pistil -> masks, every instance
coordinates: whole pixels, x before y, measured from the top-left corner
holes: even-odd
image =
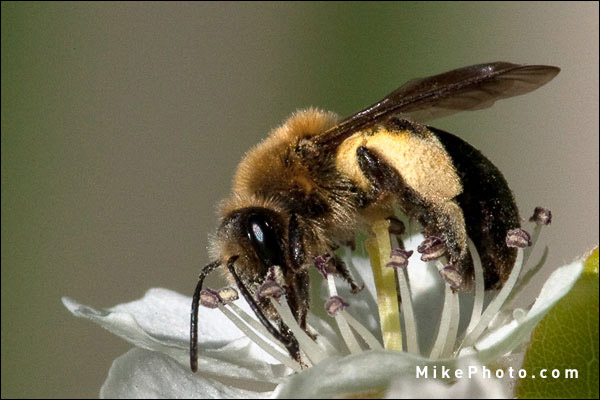
[[[365,243],[371,262],[375,284],[377,292],[377,299],[382,335],[385,349],[392,350],[402,351],[402,333],[399,316],[398,298],[398,294],[396,290],[396,280],[394,270],[390,268],[386,268],[387,263],[390,261],[391,247],[389,236],[389,222],[385,220],[377,220],[371,228],[376,237],[367,239]]]

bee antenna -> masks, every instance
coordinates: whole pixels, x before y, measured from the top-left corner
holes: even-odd
[[[234,256],[228,260],[227,266],[234,278],[243,296],[259,320],[271,335],[285,346],[292,358],[297,361],[300,361],[299,343],[288,327],[283,321],[280,321],[281,332],[277,330],[271,323],[264,314],[240,278],[235,270],[234,264],[238,257]],[[282,332],[291,332],[285,336]]]
[[[191,311],[190,328],[190,364],[192,372],[196,372],[198,367],[198,312],[200,300],[200,294],[203,284],[205,278],[218,267],[222,265],[220,261],[216,261],[207,265],[201,270],[196,287],[194,292]]]

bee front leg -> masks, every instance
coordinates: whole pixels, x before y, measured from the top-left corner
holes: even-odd
[[[314,258],[314,264],[324,277],[330,274],[332,274],[341,276],[349,285],[353,294],[359,293],[364,287],[364,285],[358,286],[344,262],[332,252],[323,254]]]
[[[292,214],[288,226],[288,251],[291,267],[294,272],[300,271],[304,263],[306,257],[304,243],[304,235],[299,222],[298,218],[296,214]]]
[[[399,206],[409,217],[416,218],[424,228],[426,236],[438,236],[445,242],[450,261],[459,271],[470,272],[471,268],[470,257],[467,257],[466,234],[465,223],[462,210],[453,199],[441,200],[435,203],[428,202],[414,190],[406,184],[400,173],[374,151],[364,146],[358,146],[356,153],[360,169],[371,185],[373,191],[367,204],[368,207],[377,207],[379,199],[384,198],[386,193],[392,194],[396,199]]]
[[[336,271],[350,286],[352,294],[356,294],[360,292],[364,287],[364,283],[360,286],[356,283],[351,274],[345,263],[340,259],[334,255],[333,260],[333,265]]]
[[[288,255],[290,262],[290,267],[291,271],[286,275],[286,284],[290,289],[288,293],[288,302],[296,320],[301,328],[310,336],[315,336],[308,332],[306,319],[308,311],[310,307],[310,282],[307,270],[303,268],[306,257],[304,242],[304,233],[297,215],[292,213],[288,226]]]
[[[285,280],[287,288],[286,293],[287,301],[294,316],[299,325],[304,331],[308,333],[306,320],[308,311],[310,307],[310,283],[308,271],[305,269],[295,272],[286,273]]]

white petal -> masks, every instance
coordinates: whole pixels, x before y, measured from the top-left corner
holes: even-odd
[[[542,288],[540,293],[532,307],[528,313],[526,318],[530,318],[541,313],[545,313],[547,311],[561,298],[567,294],[578,279],[583,269],[583,264],[580,260],[573,263],[556,269],[550,276]]]
[[[272,384],[230,380],[227,385],[205,375],[191,373],[183,366],[164,354],[140,349],[133,349],[114,361],[107,378],[101,389],[100,398],[207,398],[211,399],[230,398],[262,398],[270,396],[273,388]]]
[[[520,322],[513,320],[511,322],[488,334],[482,339],[475,346],[478,351],[477,357],[480,362],[485,364],[504,355],[509,353],[523,343],[529,340],[531,333],[537,324],[543,317],[563,296],[567,294],[579,277],[583,268],[583,264],[578,261],[573,263],[559,268],[553,272],[545,283],[536,301],[527,314],[525,318]]]
[[[185,366],[189,363],[189,321],[191,298],[166,289],[149,289],[142,299],[120,305],[107,309],[95,309],[78,303],[68,298],[62,299],[65,306],[76,316],[88,319],[141,348],[157,351],[167,354]],[[244,376],[250,379],[273,380],[275,376],[285,375],[281,367],[268,364],[274,362],[272,358],[243,335],[219,310],[203,308],[199,309],[199,354],[204,356],[199,358],[199,371],[213,368],[215,363],[225,366],[229,376]],[[237,304],[245,310],[250,309],[243,300]]]
[[[285,378],[275,391],[275,398],[339,398],[354,395],[359,395],[371,392],[382,392],[387,389],[392,382],[400,376],[414,376],[416,372],[416,366],[454,365],[454,360],[448,360],[435,362],[419,357],[412,356],[407,353],[391,351],[367,351],[345,357],[332,357],[305,371]]]
[[[262,380],[270,382],[279,382],[281,377],[291,374],[293,371],[277,361],[268,354],[248,337],[243,337],[235,340],[220,349],[211,349],[203,351],[199,350],[199,372],[201,363],[205,360],[209,364],[214,362],[217,359],[224,368],[219,367],[221,376],[231,376],[241,378],[257,380]],[[183,364],[187,365],[189,359],[186,351]],[[229,366],[222,361],[230,363]],[[207,368],[202,369],[206,372]]]
[[[160,288],[151,288],[141,299],[100,310],[82,305],[68,298],[63,298],[63,303],[74,315],[91,320],[98,323],[112,332],[129,340],[133,338],[146,341],[150,338],[167,346],[188,347],[189,337],[191,298],[169,290]],[[217,348],[243,335],[232,323],[217,310],[200,307],[199,312],[199,321],[208,321],[208,323],[199,323],[199,341],[205,347]],[[140,339],[140,331],[147,337]]]

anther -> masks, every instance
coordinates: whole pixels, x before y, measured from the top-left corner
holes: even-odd
[[[261,300],[265,298],[273,298],[277,299],[281,297],[284,293],[283,288],[276,281],[272,280],[266,280],[258,290],[258,298]]]
[[[341,298],[342,297],[336,296],[332,296],[325,302],[324,307],[328,315],[333,317],[350,305]]]
[[[390,234],[393,234],[399,236],[404,234],[406,230],[404,223],[395,217],[389,217],[385,219],[389,222],[389,227],[388,229]]]
[[[232,287],[223,287],[225,288],[221,288],[218,292],[218,296],[222,299],[223,304],[228,304],[239,299],[239,295],[236,289]]]
[[[327,279],[327,275],[335,273],[335,269],[332,262],[331,262],[333,257],[328,253],[323,254],[314,258],[314,263],[317,269],[325,279]]]
[[[552,220],[552,214],[550,210],[549,210],[539,206],[534,209],[534,214],[530,217],[529,221],[534,222],[538,225],[550,225]]]
[[[448,265],[439,271],[439,272],[443,279],[449,284],[451,288],[454,292],[462,287],[463,279],[462,274],[452,265]]]
[[[222,302],[222,300],[217,292],[209,288],[205,288],[200,293],[200,304],[204,307],[211,308],[213,309],[218,307]]]
[[[441,238],[434,236],[429,236],[418,246],[417,250],[421,255],[421,261],[429,261],[437,259],[443,256],[446,252],[446,246],[444,242]]]
[[[530,234],[526,231],[520,228],[516,228],[508,231],[506,238],[506,243],[508,247],[525,248],[532,244]]]
[[[272,281],[276,280],[276,273],[275,266],[271,266],[270,268],[269,266],[268,272],[266,278],[266,280],[272,280]]]
[[[403,249],[399,248],[394,248],[391,252],[390,257],[390,261],[386,265],[387,267],[398,268],[406,268],[408,265],[408,260],[414,252],[411,250],[407,251]]]

